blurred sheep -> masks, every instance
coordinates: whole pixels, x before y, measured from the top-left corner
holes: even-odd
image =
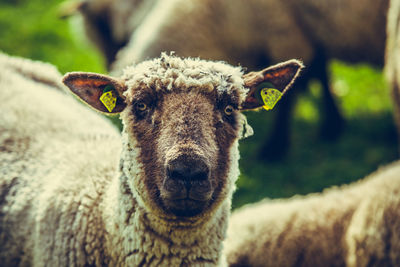
[[[322,193],[316,193],[305,196],[298,196],[288,199],[265,200],[255,204],[250,204],[239,209],[232,214],[228,229],[228,234],[225,244],[225,252],[230,266],[283,266],[287,267],[314,266],[350,266],[354,267],[381,266],[400,266],[400,162],[396,162],[381,169],[362,180],[352,184],[326,190]]]
[[[361,2],[357,0],[331,0],[327,1],[313,0],[251,0],[247,1],[231,0],[171,0],[167,1],[145,0],[85,0],[76,5],[83,15],[88,35],[101,50],[107,59],[107,63],[112,73],[117,74],[128,64],[157,56],[162,51],[175,51],[182,56],[199,56],[207,59],[224,60],[232,64],[241,64],[253,70],[265,65],[293,58],[301,58],[308,68],[298,85],[304,88],[308,86],[310,80],[317,79],[321,82],[323,98],[321,108],[325,110],[321,115],[321,135],[328,139],[334,139],[339,135],[344,123],[330,90],[327,64],[330,59],[335,58],[353,63],[364,62],[382,66],[384,57],[386,16],[389,0]],[[260,150],[263,158],[272,155],[276,158],[287,149],[289,142],[289,125],[294,101],[293,96],[279,106],[272,137]]]

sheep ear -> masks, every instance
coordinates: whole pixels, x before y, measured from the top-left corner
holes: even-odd
[[[121,112],[126,106],[125,99],[122,93],[126,90],[126,86],[121,82],[114,78],[104,75],[94,73],[76,72],[66,73],[63,79],[63,83],[77,96],[92,107],[101,112],[108,114],[115,114]]]
[[[241,110],[254,110],[263,107],[268,110],[273,108],[274,106],[279,100],[283,94],[285,94],[292,85],[298,76],[301,70],[304,66],[299,60],[290,60],[285,62],[272,66],[258,72],[251,72],[243,76],[245,88],[246,87],[250,89],[245,100],[241,106]]]

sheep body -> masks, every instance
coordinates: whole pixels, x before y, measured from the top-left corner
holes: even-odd
[[[388,9],[388,0],[372,1],[362,6],[356,1],[316,1],[312,0],[294,1],[261,1],[257,0],[245,1],[185,1],[176,0],[172,1],[158,1],[153,8],[132,33],[128,44],[120,50],[111,70],[117,73],[121,71],[127,64],[156,56],[162,51],[174,51],[183,56],[201,56],[209,59],[226,60],[232,64],[240,63],[251,68],[258,68],[260,64],[266,64],[262,60],[268,59],[268,63],[278,62],[292,58],[301,58],[310,68],[313,60],[318,57],[343,59],[348,62],[365,62],[383,66],[385,43],[386,14]],[[130,15],[134,17],[134,9]]]
[[[400,164],[398,162],[389,166],[380,173],[378,171],[377,177],[372,179],[381,179],[381,181],[376,181],[375,184],[371,184],[372,189],[369,196],[363,198],[353,215],[345,237],[348,250],[346,260],[347,266],[355,267],[358,266],[398,266],[400,263],[400,258],[399,254],[400,248],[400,222],[399,218],[400,202],[399,195],[400,197]]]
[[[100,232],[89,232],[88,224],[98,225],[100,213],[98,212],[99,196],[102,187],[109,182],[116,170],[120,146],[118,133],[110,123],[98,115],[89,111],[75,100],[62,91],[66,88],[61,83],[61,76],[54,67],[47,64],[1,55],[0,62],[2,69],[0,76],[2,106],[6,112],[0,114],[0,172],[1,176],[0,189],[0,262],[8,266],[22,265],[20,266],[65,266],[84,265],[86,256],[90,257],[91,262],[100,261],[102,254],[94,255],[95,245],[103,244],[96,239],[105,236]],[[88,164],[94,157],[99,165]],[[86,237],[87,247],[80,247]],[[49,259],[44,255],[54,255]],[[63,255],[63,251],[71,251]]]
[[[266,200],[245,206],[232,214],[225,243],[225,250],[229,265],[234,266],[396,266],[400,263],[398,251],[400,234],[398,221],[400,204],[399,194],[400,182],[400,162],[396,162],[372,174],[363,180],[350,185],[336,187],[326,190],[322,193],[311,194],[307,196],[296,196],[290,199]]]
[[[233,67],[221,62],[210,62],[197,59],[183,59],[163,53],[162,57],[127,68],[120,79],[93,73],[68,73],[62,80],[78,96],[98,110],[106,112],[105,106],[97,106],[105,89],[114,86],[107,93],[118,97],[116,104],[124,124],[122,136],[104,118],[81,105],[63,92],[64,86],[58,86],[60,75],[49,65],[4,56],[0,56],[0,65],[4,67],[0,74],[1,98],[4,102],[4,111],[0,116],[0,262],[8,266],[106,266],[223,266],[227,263],[222,253],[222,242],[225,236],[235,183],[239,174],[238,161],[238,140],[245,120],[238,108],[250,97],[254,106],[253,87],[268,77],[283,93],[292,84],[302,66],[299,62],[293,61],[244,76],[241,67]],[[178,177],[170,170],[174,163],[191,164],[188,171],[196,171],[191,180],[183,181],[182,166],[178,165]],[[188,192],[186,198],[177,198],[172,194],[183,191],[182,183]],[[152,112],[137,107],[149,99],[146,106],[153,107]],[[226,112],[221,103],[229,108]]]
[[[98,33],[100,36],[102,29],[94,22],[100,18],[107,18],[112,38],[94,38],[93,42],[100,47],[108,42],[120,43],[121,50],[112,70],[118,72],[131,63],[158,56],[161,51],[175,51],[183,56],[200,56],[207,59],[226,60],[233,65],[238,63],[255,68],[264,63],[259,61],[257,57],[269,58],[269,62],[277,62],[291,58],[301,58],[308,64],[320,51],[328,58],[337,58],[352,62],[366,62],[382,65],[384,56],[386,15],[388,10],[389,0],[370,1],[361,5],[355,0],[347,1],[333,0],[329,1],[305,0],[268,1],[252,0],[246,2],[234,0],[202,1],[196,0],[184,1],[180,0],[166,1],[135,1],[119,0],[111,1],[104,0],[84,2],[81,12],[85,18],[88,34]],[[115,60],[109,60],[110,64]]]

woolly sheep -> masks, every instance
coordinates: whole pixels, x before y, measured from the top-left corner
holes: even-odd
[[[139,0],[132,1],[122,0],[97,0],[89,1],[81,0],[67,3],[63,13],[70,15],[78,9],[83,15],[89,35],[97,46],[119,44],[119,49],[113,50],[114,54],[108,64],[114,63],[116,53],[122,48],[112,70],[119,72],[126,66],[134,62],[157,56],[163,49],[176,51],[185,56],[201,56],[211,59],[223,59],[235,64],[240,63],[253,68],[265,63],[265,57],[272,61],[286,60],[295,57],[303,58],[305,62],[311,62],[314,57],[323,55],[328,58],[337,58],[349,62],[367,62],[378,65],[383,65],[384,52],[386,36],[385,29],[389,0],[370,1],[361,5],[357,0],[345,1],[330,0],[321,2],[317,0],[285,1],[267,1],[253,0],[244,2],[240,1],[213,1],[181,0],[163,1],[151,0],[147,1]],[[103,49],[103,54],[108,53]]]
[[[0,91],[2,111],[0,117],[0,266],[57,266],[80,265],[87,253],[90,260],[94,260],[92,244],[102,244],[101,236],[95,236],[93,230],[89,231],[88,223],[100,227],[95,220],[98,208],[99,198],[98,191],[102,188],[105,179],[93,179],[97,177],[111,177],[115,170],[114,164],[118,164],[118,153],[120,149],[119,134],[109,122],[94,112],[90,112],[71,97],[65,94],[66,87],[61,83],[62,77],[54,66],[47,64],[8,56],[0,53]],[[76,250],[80,244],[75,241],[87,237],[87,247],[83,250]],[[95,159],[97,165],[89,164],[91,159]],[[87,213],[89,205],[93,214]]]
[[[121,28],[132,30],[128,45],[120,51],[112,70],[120,72],[122,68],[132,62],[139,61],[156,56],[163,50],[173,50],[184,56],[199,55],[206,58],[223,59],[233,63],[240,63],[253,68],[265,63],[263,59],[268,59],[273,62],[299,57],[307,63],[311,63],[316,56],[322,59],[336,58],[350,62],[366,62],[383,65],[386,34],[385,35],[386,17],[389,0],[370,1],[361,5],[358,0],[344,1],[321,1],[315,0],[289,1],[261,1],[257,0],[247,1],[196,1],[172,0],[174,1],[157,1],[146,17],[142,19],[140,24],[134,28],[120,24]],[[134,17],[137,8],[130,11],[130,18]],[[111,4],[115,6],[120,5],[125,1],[121,0]]]
[[[238,173],[238,140],[244,130],[250,131],[240,110],[258,109],[264,104],[259,100],[260,86],[265,82],[283,93],[290,87],[302,67],[300,62],[293,60],[260,71],[243,75],[242,69],[219,62],[211,62],[198,59],[184,59],[164,53],[161,57],[126,68],[122,77],[118,79],[99,74],[76,72],[66,74],[62,80],[72,92],[95,109],[107,114],[120,114],[124,124],[121,139],[113,127],[103,119],[54,88],[34,79],[29,79],[10,68],[1,74],[1,99],[6,99],[6,106],[0,116],[0,174],[0,262],[5,265],[60,266],[205,266],[226,265],[225,259],[221,254],[230,212],[231,199]],[[38,64],[37,72],[43,71]]]
[[[297,86],[305,88],[311,79],[321,80],[323,103],[321,134],[328,139],[333,139],[339,135],[343,126],[343,120],[330,91],[327,64],[328,59],[336,58],[349,62],[364,62],[382,66],[384,57],[386,14],[389,0],[370,0],[361,4],[358,0],[343,1],[337,0],[322,1],[316,0],[267,0],[253,0],[247,1],[233,0],[189,0],[151,1],[109,0],[87,1],[83,0],[79,7],[85,21],[86,31],[94,42],[105,54],[112,73],[119,74],[126,65],[159,55],[160,51],[174,51],[182,56],[199,56],[206,59],[225,60],[232,64],[239,63],[253,69],[292,58],[301,58],[308,67]],[[278,113],[270,140],[260,150],[261,156],[267,158],[271,155],[275,158],[284,153],[289,143],[289,121],[294,103],[294,96],[290,96],[278,109]]]
[[[321,193],[316,193],[305,196],[296,196],[290,199],[266,200],[245,206],[232,214],[225,243],[225,251],[229,266],[352,266],[356,267],[371,266],[400,266],[400,160],[377,171],[366,178],[353,184],[329,189]]]

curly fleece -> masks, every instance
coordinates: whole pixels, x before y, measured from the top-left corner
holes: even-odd
[[[290,199],[266,200],[245,206],[232,214],[228,231],[228,236],[225,242],[225,250],[230,266],[352,266],[356,267],[371,266],[399,266],[400,262],[400,198],[400,162],[398,161],[390,165],[382,168],[364,179],[353,184],[329,189],[321,193],[316,193],[305,196],[296,196]]]

